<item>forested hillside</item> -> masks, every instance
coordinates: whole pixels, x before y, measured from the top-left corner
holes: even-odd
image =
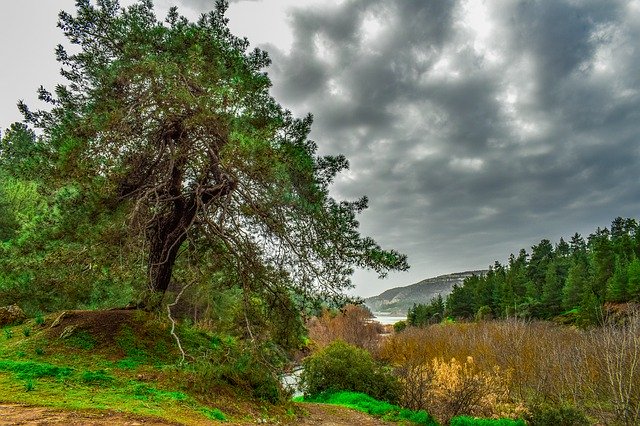
[[[511,254],[506,266],[496,261],[486,274],[467,278],[461,286],[455,286],[446,303],[447,315],[460,318],[521,317],[547,319],[563,315],[564,321],[588,324],[596,323],[602,319],[604,303],[640,302],[640,228],[636,219],[616,217],[609,228],[598,228],[585,239],[576,232],[568,242],[561,238],[556,244],[544,239],[532,247],[530,253],[522,248],[517,255]]]
[[[365,299],[365,305],[374,312],[383,312],[393,315],[405,315],[408,309],[415,304],[427,303],[432,299],[438,296],[445,298],[450,294],[455,284],[461,284],[467,278],[473,275],[481,275],[487,272],[482,270],[475,270],[448,274],[426,279],[414,284],[408,286],[392,288],[376,296],[370,297]]]

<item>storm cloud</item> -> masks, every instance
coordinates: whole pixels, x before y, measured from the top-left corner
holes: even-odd
[[[371,275],[356,274],[357,294],[372,295],[391,285],[402,285],[442,273],[485,267],[522,247],[528,248],[544,237],[554,240],[577,231],[588,234],[598,226],[607,226],[615,216],[635,216],[640,205],[639,158],[640,113],[638,31],[640,27],[639,2],[579,1],[424,2],[346,1],[334,4],[291,10],[294,43],[287,53],[272,48],[274,96],[301,114],[310,110],[316,117],[314,135],[324,153],[344,153],[351,160],[351,169],[335,185],[336,196],[350,198],[367,193],[372,208],[362,216],[362,228],[382,242],[407,253],[414,268],[409,274],[392,275],[390,282],[376,283]]]

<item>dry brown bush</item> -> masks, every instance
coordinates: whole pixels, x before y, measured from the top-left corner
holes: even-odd
[[[434,360],[450,359],[463,360],[471,356],[474,365],[463,367],[472,371],[484,380],[482,389],[474,389],[476,396],[485,392],[483,409],[479,409],[468,397],[466,406],[448,410],[473,415],[481,411],[491,415],[517,413],[523,405],[532,406],[541,403],[555,405],[569,404],[578,407],[604,423],[640,424],[640,314],[621,326],[612,325],[585,331],[548,322],[529,322],[518,320],[433,325],[426,328],[410,328],[385,340],[379,355],[394,366],[404,385],[403,403],[413,409],[425,408],[435,412],[433,406],[445,407],[453,403],[447,401],[455,391],[440,395],[433,390],[441,380],[437,378]],[[507,394],[500,394],[498,384],[506,384]],[[486,395],[504,395],[492,402]],[[493,405],[489,411],[485,405]]]
[[[357,305],[346,305],[341,311],[335,312],[325,309],[319,317],[314,317],[309,320],[307,324],[309,332],[309,336],[318,349],[323,348],[335,340],[339,339],[356,346],[373,352],[377,350],[380,340],[380,336],[384,331],[384,327],[378,322],[371,321],[372,317],[371,313],[365,308]]]

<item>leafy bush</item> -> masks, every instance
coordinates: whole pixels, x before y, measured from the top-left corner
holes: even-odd
[[[565,405],[563,406],[542,405],[534,407],[531,411],[531,414],[526,418],[531,426],[586,426],[591,424],[583,412],[572,406]]]
[[[403,331],[406,329],[407,325],[406,321],[399,321],[393,324],[394,332],[398,333]]]
[[[349,391],[366,393],[377,399],[392,402],[397,402],[400,391],[400,385],[389,369],[379,366],[373,359],[370,353],[364,350],[348,344],[342,340],[337,340],[318,352],[306,358],[303,362],[304,369],[301,375],[301,384],[305,395],[312,396],[325,392]]]

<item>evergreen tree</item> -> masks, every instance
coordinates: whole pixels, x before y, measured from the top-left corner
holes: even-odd
[[[589,272],[589,268],[588,261],[585,254],[585,256],[575,258],[569,270],[567,279],[564,287],[562,291],[562,307],[567,310],[569,310],[579,306],[584,296],[586,290],[590,289]]]
[[[634,258],[632,262],[628,265],[628,291],[629,299],[637,302],[640,301],[640,259]]]
[[[542,302],[546,317],[556,316],[562,312],[562,291],[564,282],[560,276],[558,262],[552,262],[548,267],[541,301]]]
[[[139,250],[146,254],[146,271],[134,271],[147,280],[148,293],[140,301],[140,306],[156,307],[175,276],[182,255],[191,268],[203,267],[188,263],[206,250],[245,291],[259,288],[281,295],[280,282],[298,296],[339,297],[349,285],[353,267],[370,268],[383,276],[388,270],[407,270],[406,257],[392,250],[383,250],[373,239],[359,235],[356,216],[367,207],[367,197],[351,202],[333,200],[328,190],[337,173],[349,167],[344,156],[317,156],[317,145],[308,139],[313,117],[296,119],[269,95],[270,82],[264,69],[271,63],[267,53],[258,49],[248,51],[249,41],[231,35],[225,15],[229,2],[217,0],[215,10],[192,23],[172,8],[164,21],[155,17],[152,0],[144,0],[122,9],[117,0],[91,1],[79,0],[76,15],[60,12],[58,24],[74,47],[70,53],[60,45],[55,51],[68,85],[59,85],[53,95],[41,87],[38,97],[52,105],[51,111],[32,111],[25,104],[18,105],[28,123],[41,129],[53,181],[65,189],[66,205],[86,206],[90,197],[98,215],[116,211],[128,214],[130,235],[113,245],[129,244],[128,251]],[[35,146],[21,142],[2,145],[2,161],[10,161],[14,152]],[[197,275],[192,269],[182,268],[180,281]],[[15,128],[29,140],[28,130]]]
[[[628,269],[629,265],[624,256],[617,256],[613,275],[610,278],[608,282],[606,300],[616,302],[623,302],[629,300],[630,296],[629,287]]]

